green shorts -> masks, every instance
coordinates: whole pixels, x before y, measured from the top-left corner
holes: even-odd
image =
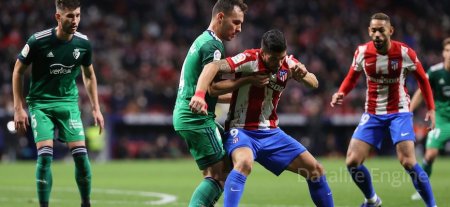
[[[81,119],[81,114],[77,105],[72,106],[62,106],[40,109],[30,110],[31,121],[31,125],[33,133],[34,139],[36,143],[41,141],[54,139],[55,137],[59,140],[63,142],[68,142],[81,141],[85,140],[84,130]],[[56,136],[54,131],[57,130],[58,134]]]
[[[444,148],[447,141],[450,141],[450,121],[444,118],[437,115],[436,116],[436,124],[435,129],[429,132],[427,137],[426,148],[444,149],[442,148]]]
[[[189,130],[178,130],[177,133],[184,139],[188,146],[189,150],[191,154],[194,158],[200,170],[203,170],[212,165],[222,160],[225,155],[225,152],[219,130],[216,126],[201,129]]]

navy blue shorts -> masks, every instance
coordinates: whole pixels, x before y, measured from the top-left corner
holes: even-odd
[[[306,151],[306,148],[296,140],[287,134],[279,128],[267,130],[247,130],[234,128],[225,133],[226,140],[224,144],[224,147],[230,157],[235,148],[246,147],[250,148],[253,152],[254,159],[264,167],[276,175],[280,175],[289,165],[292,161],[302,153]]]
[[[363,141],[368,143],[377,148],[380,149],[382,144],[383,139],[390,137],[394,145],[402,141],[408,140],[415,141],[415,136],[413,128],[413,122],[412,118],[413,114],[410,112],[406,112],[404,113],[398,113],[382,115],[377,115],[366,113],[363,114],[359,123],[358,127],[356,128],[352,137]]]

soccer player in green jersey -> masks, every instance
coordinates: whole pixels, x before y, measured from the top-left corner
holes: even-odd
[[[193,193],[189,205],[190,207],[197,206],[213,206],[222,193],[225,176],[224,152],[221,136],[219,130],[220,126],[215,125],[215,116],[214,112],[216,103],[221,100],[226,101],[230,96],[219,98],[212,94],[203,94],[206,98],[208,104],[208,108],[200,109],[205,115],[193,113],[190,109],[189,104],[190,100],[194,95],[198,78],[205,65],[213,61],[225,58],[223,41],[231,41],[241,30],[241,26],[244,20],[244,14],[247,9],[247,5],[241,0],[218,0],[213,7],[211,20],[208,29],[201,34],[192,44],[183,63],[177,97],[173,115],[173,123],[175,131],[184,139],[204,178]],[[248,81],[248,79],[240,79],[238,80],[229,82],[229,87],[224,91],[230,92]]]
[[[436,124],[435,129],[429,132],[427,138],[425,155],[422,163],[422,167],[429,176],[431,176],[432,170],[432,165],[439,153],[439,150],[445,147],[446,142],[450,140],[450,38],[446,38],[443,42],[443,49],[442,53],[444,61],[435,65],[431,66],[427,73],[428,78],[432,89],[435,102],[436,110],[435,120]],[[422,101],[421,91],[418,89],[415,93],[412,99],[410,108],[412,112],[419,106]],[[420,194],[416,192],[411,198],[414,200],[420,200],[421,198]]]
[[[97,83],[92,62],[92,47],[87,37],[76,31],[80,21],[80,0],[55,0],[56,11],[55,17],[58,23],[57,27],[38,32],[31,36],[18,56],[14,69],[12,80],[13,84],[14,107],[15,111],[14,118],[16,130],[20,133],[25,133],[30,122],[25,109],[23,93],[23,76],[28,66],[32,64],[30,89],[26,100],[31,120],[31,127],[38,152],[36,171],[36,182],[38,199],[41,207],[48,206],[52,185],[52,176],[51,167],[53,151],[53,139],[57,138],[68,145],[72,154],[75,164],[75,177],[81,198],[81,207],[90,207],[91,171],[85,143],[85,136],[78,105],[78,91],[75,79],[81,71],[84,84],[92,106],[92,113],[96,125],[100,125],[100,134],[104,126],[104,120],[100,110],[97,92]],[[57,129],[58,134],[54,135]]]

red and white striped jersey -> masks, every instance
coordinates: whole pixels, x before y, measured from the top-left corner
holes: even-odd
[[[299,61],[290,56],[286,58],[280,69],[275,74],[271,74],[269,84],[265,87],[260,88],[249,84],[243,86],[233,92],[228,115],[225,125],[226,129],[235,128],[242,128],[250,130],[277,128],[278,126],[278,117],[276,113],[277,106],[281,95],[286,86],[287,81],[290,79],[290,72],[289,68]],[[236,75],[236,78],[243,77],[257,73],[271,73],[263,64],[260,54],[260,49],[254,49],[250,50],[247,50],[233,57],[225,58]]]
[[[354,55],[353,61],[348,74],[338,91],[348,94],[354,87],[360,74],[364,71],[367,85],[366,95],[365,112],[378,115],[404,112],[410,112],[409,108],[410,98],[405,84],[406,76],[410,71],[414,74],[424,95],[427,105],[429,109],[435,109],[430,86],[421,63],[417,57],[415,51],[403,43],[395,41],[391,41],[391,47],[386,55],[378,54],[372,40],[358,47]]]

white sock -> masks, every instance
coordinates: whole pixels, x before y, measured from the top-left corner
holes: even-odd
[[[368,199],[366,199],[366,203],[375,203],[376,202],[378,198],[377,194],[375,194],[372,198]]]

